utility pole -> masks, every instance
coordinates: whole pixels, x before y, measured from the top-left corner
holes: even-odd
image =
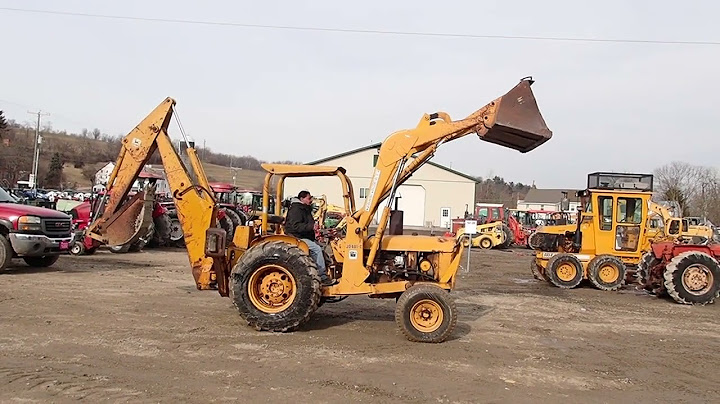
[[[28,111],[28,113],[33,115],[37,115],[37,123],[35,135],[33,160],[32,175],[31,183],[32,182],[32,190],[36,192],[37,186],[37,179],[39,159],[40,145],[42,140],[40,134],[40,126],[41,116],[49,116],[49,113],[44,113],[40,110],[37,112]]]
[[[204,138],[203,140],[203,146],[202,159],[204,163],[205,161],[206,146],[206,142]]]

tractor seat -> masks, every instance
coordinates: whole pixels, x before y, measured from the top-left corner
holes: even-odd
[[[283,224],[285,220],[285,218],[284,216],[274,215],[268,214],[268,223],[273,224]]]

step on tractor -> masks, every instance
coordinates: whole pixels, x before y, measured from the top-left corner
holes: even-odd
[[[243,319],[255,329],[276,332],[293,331],[306,323],[321,304],[336,302],[353,295],[396,299],[395,319],[403,334],[411,341],[439,343],[450,337],[457,321],[457,309],[451,294],[464,247],[453,238],[396,234],[386,234],[391,208],[397,188],[434,155],[439,145],[473,134],[482,140],[526,153],[545,143],[553,136],[541,115],[531,88],[533,80],[526,77],[504,95],[495,99],[463,120],[453,120],[444,112],[425,114],[415,128],[394,132],[383,141],[364,205],[356,208],[353,187],[343,167],[329,166],[264,164],[263,208],[258,219],[236,227],[231,242],[226,244],[227,232],[215,226],[217,199],[211,190],[195,150],[186,139],[188,161],[195,175],[191,175],[179,157],[168,134],[168,127],[173,116],[177,117],[174,99],[166,99],[123,139],[116,172],[109,183],[110,205],[122,199],[142,167],[156,150],[160,155],[182,227],[195,283],[199,290],[216,289],[221,296],[230,297]],[[277,203],[273,212],[269,208],[273,182],[277,201],[283,201],[284,179],[292,177],[318,177],[338,177],[342,192],[345,215],[342,229],[328,236],[328,275],[335,283],[330,286],[322,285],[315,260],[310,257],[307,243],[285,232],[281,204]],[[106,225],[93,228],[92,237],[104,238],[113,232],[113,223],[102,222]],[[383,210],[375,232],[369,229],[379,209]]]
[[[651,201],[653,186],[653,176],[649,174],[608,173],[596,172],[588,175],[588,188],[577,193],[581,200],[581,206],[576,227],[570,231],[566,226],[549,226],[540,233],[531,265],[532,273],[536,279],[545,280],[560,288],[575,288],[585,279],[600,290],[619,290],[629,278],[632,282],[641,277],[641,284],[648,284],[648,288],[658,290],[657,282],[659,269],[662,265],[661,256],[666,260],[673,255],[656,253],[657,262],[652,261],[646,253],[669,243],[673,245],[692,242],[692,238],[685,232],[682,218],[673,217],[669,210]],[[664,224],[660,232],[650,230],[649,217],[653,214],[660,217]],[[682,244],[687,248],[698,248],[689,244]],[[648,267],[643,270],[643,260]],[[654,274],[649,268],[655,268]]]

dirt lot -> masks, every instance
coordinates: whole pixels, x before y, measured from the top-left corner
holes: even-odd
[[[458,326],[452,340],[437,345],[406,342],[393,321],[394,302],[357,297],[321,307],[307,327],[296,333],[276,334],[256,332],[245,325],[227,298],[220,297],[215,291],[195,291],[183,250],[151,251],[122,255],[100,252],[90,257],[63,257],[52,269],[30,269],[20,262],[0,277],[0,402],[65,402],[74,400],[124,402],[269,402],[526,402],[717,402],[720,352],[719,304],[690,308],[627,289],[619,293],[603,292],[587,287],[567,292],[536,281],[528,271],[529,251],[472,251],[471,272],[461,274],[456,295],[460,312]]]

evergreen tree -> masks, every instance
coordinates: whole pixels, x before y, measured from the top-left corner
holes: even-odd
[[[60,154],[56,152],[53,156],[51,160],[48,172],[45,178],[44,185],[46,187],[58,187],[61,185],[62,179],[63,163]]]

